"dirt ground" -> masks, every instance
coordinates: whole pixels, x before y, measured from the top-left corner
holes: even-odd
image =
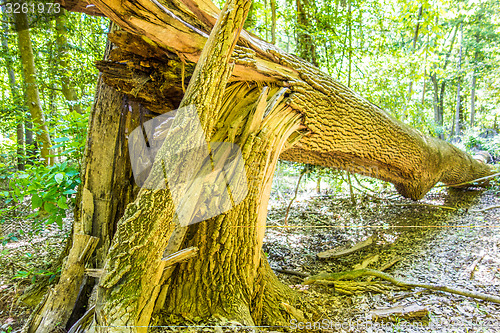
[[[493,191],[476,190],[466,191],[439,189],[431,192],[419,203],[403,199],[393,193],[376,195],[357,194],[354,205],[350,197],[332,196],[304,196],[293,203],[287,228],[282,226],[286,208],[283,204],[270,209],[264,247],[272,268],[313,275],[323,272],[340,272],[352,270],[353,266],[374,255],[379,258],[367,267],[378,269],[388,262],[401,259],[384,271],[400,280],[442,285],[454,288],[500,296],[500,209],[494,209],[483,212],[475,211],[487,206],[500,203],[500,193]],[[285,283],[298,290],[315,315],[311,316],[306,307],[304,325],[316,325],[317,331],[334,332],[500,332],[500,305],[462,296],[419,288],[405,291],[388,290],[383,293],[366,292],[350,296],[342,295],[331,286],[314,284],[303,286],[304,277],[278,272],[278,277]],[[63,247],[65,236],[69,233],[71,220],[67,219],[63,230],[55,226],[46,227],[40,234],[34,234],[31,225],[20,218],[6,219],[2,225],[3,242],[0,246],[0,332],[18,332],[30,313],[30,308],[18,302],[18,298],[34,279],[48,273],[44,271],[57,256]],[[412,320],[399,319],[394,322],[375,322],[371,315],[372,310],[417,304],[429,312],[425,317]],[[316,254],[339,246],[350,247],[370,236],[377,237],[374,245],[349,255],[334,259],[318,259]],[[292,328],[299,327],[297,322],[290,324]],[[286,331],[286,328],[275,328],[274,331]]]

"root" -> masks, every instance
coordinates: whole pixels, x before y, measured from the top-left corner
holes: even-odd
[[[459,289],[451,288],[446,286],[425,284],[404,282],[394,278],[390,275],[377,270],[367,269],[361,269],[359,270],[349,271],[338,273],[322,273],[308,278],[304,283],[305,284],[323,283],[324,284],[333,284],[337,290],[338,281],[343,280],[351,280],[365,276],[373,276],[378,277],[391,283],[398,287],[407,288],[421,288],[445,292],[478,299],[500,304],[500,297],[477,292],[473,292]]]

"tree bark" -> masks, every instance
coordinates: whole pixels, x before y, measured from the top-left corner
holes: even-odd
[[[109,252],[99,286],[95,324],[98,331],[104,326],[116,325],[125,326],[121,331],[145,332],[158,299],[163,284],[169,276],[164,276],[165,262],[161,260],[167,245],[173,251],[179,250],[169,243],[169,239],[174,233],[180,246],[188,227],[175,225],[174,214],[173,192],[161,189],[154,190],[143,188],[134,203],[128,206],[124,216],[119,223],[118,229]],[[250,1],[229,1],[225,6],[203,50],[180,106],[182,108],[196,108],[203,131],[206,135],[205,140],[210,140],[221,121],[221,117],[230,113],[221,113],[222,99],[232,68],[229,61],[250,6]],[[149,183],[162,177],[162,159],[168,152],[169,147],[164,144],[158,153],[147,181]],[[224,303],[225,310],[236,319],[246,322],[251,318],[248,311],[240,312],[241,306],[246,305],[242,300],[232,304]],[[260,263],[260,252],[244,257],[245,271],[252,274],[244,279],[252,280]],[[192,295],[196,287],[202,287],[199,282],[190,287],[188,273],[177,288],[169,286],[170,294],[175,295],[177,289],[185,291],[186,286]],[[212,247],[206,247],[207,235],[200,231],[203,241],[194,242],[200,250],[200,262],[208,263],[210,256],[202,256],[203,251],[213,251]],[[179,155],[178,163],[188,169],[188,165],[195,165],[201,162]],[[164,142],[178,139],[169,130]],[[248,232],[254,237],[247,239],[254,245],[255,230],[251,228]],[[192,310],[189,314],[206,316],[206,312],[197,312]],[[187,130],[188,141],[197,140]],[[178,111],[175,118],[182,117],[182,112]],[[194,293],[201,305],[199,294]],[[255,252],[255,247],[248,245],[251,250]],[[234,223],[242,220],[229,219]],[[223,216],[215,219],[222,222]],[[153,4],[163,9],[157,2]],[[192,302],[187,302],[188,306],[193,306]],[[195,281],[199,279],[200,275],[196,275]],[[238,235],[233,229],[231,233]],[[241,237],[236,238],[240,240],[246,240]],[[248,261],[254,264],[249,266]]]
[[[52,154],[50,150],[51,144],[49,133],[42,111],[36,79],[36,73],[28,23],[28,18],[26,13],[14,13],[16,30],[18,34],[18,42],[23,70],[23,74],[26,96],[26,103],[31,114],[32,120],[36,127],[38,127],[36,136],[40,145],[41,159],[45,165],[52,165],[54,159],[48,155]]]

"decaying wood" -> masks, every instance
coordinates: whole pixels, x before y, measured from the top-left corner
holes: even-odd
[[[406,320],[422,319],[428,316],[429,312],[427,308],[414,304],[407,306],[398,306],[389,308],[372,310],[370,313],[373,321],[388,321],[395,322],[401,320],[401,319]]]
[[[235,64],[232,81],[258,82],[290,88],[289,106],[304,115],[303,124],[311,134],[300,137],[296,145],[287,147],[281,155],[282,159],[344,169],[392,182],[401,194],[412,199],[419,199],[439,181],[448,184],[458,184],[490,174],[490,168],[446,142],[425,136],[398,121],[382,110],[332,79],[313,66],[294,56],[284,53],[273,45],[260,40],[246,32],[242,31],[232,58]],[[143,0],[130,2],[97,0],[95,4],[99,11],[116,22],[128,32],[132,33],[137,43],[145,43],[155,50],[155,58],[164,57],[168,54],[176,54],[186,65],[197,62],[206,39],[220,12],[210,1],[185,0],[178,2],[167,0],[158,5],[151,1]],[[150,81],[144,74],[144,80],[139,80],[125,89],[139,95],[142,85],[157,82],[161,87],[162,75],[150,75]],[[118,59],[130,68],[141,66],[137,59]],[[145,73],[151,72],[159,73],[145,60],[146,67],[140,69]],[[155,106],[158,112],[164,99],[158,98]],[[120,48],[126,49],[127,45],[119,44]],[[180,71],[182,66],[174,65]],[[179,84],[178,91],[183,91]],[[179,74],[177,80],[182,81]]]
[[[390,282],[398,287],[413,288],[421,288],[445,292],[472,298],[480,299],[491,302],[500,304],[500,297],[478,292],[474,292],[438,285],[404,282],[395,278],[388,274],[380,271],[369,269],[361,269],[359,270],[349,271],[337,273],[322,273],[308,278],[302,283],[305,284],[323,283],[328,282],[336,286],[338,282],[336,281],[345,280],[353,280],[360,277],[369,276],[377,277]]]
[[[356,244],[352,247],[346,249],[345,247],[340,247],[321,252],[317,254],[318,257],[323,259],[330,258],[336,258],[354,253],[355,252],[370,246],[374,243],[374,239],[372,235],[365,240]]]
[[[59,282],[54,289],[50,289],[47,298],[41,309],[23,329],[27,332],[55,332],[60,329],[64,329],[67,321],[70,318],[72,310],[79,293],[68,293],[68,291],[77,290],[81,287],[85,269],[85,264],[92,254],[99,241],[97,237],[79,234],[73,235],[73,245],[69,253],[67,261],[62,269],[62,273]]]
[[[100,269],[89,268],[85,269],[85,274],[88,276],[96,278],[100,278],[101,277],[103,273],[103,269]]]

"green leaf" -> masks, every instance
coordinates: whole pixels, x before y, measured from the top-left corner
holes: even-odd
[[[44,204],[44,208],[46,212],[53,214],[51,213],[55,213],[57,212],[57,208],[53,203],[49,202],[45,202]]]
[[[62,215],[58,215],[55,217],[55,221],[60,228],[62,228],[63,223],[62,219],[63,217]]]
[[[42,206],[43,202],[42,198],[37,194],[34,194],[31,199],[32,203],[32,208],[35,209],[40,208]]]
[[[68,195],[72,194],[77,193],[77,191],[72,189],[70,189],[63,192],[64,195]]]
[[[53,142],[57,143],[70,141],[70,139],[66,137],[60,137],[62,138],[57,138],[53,139]]]
[[[59,184],[64,180],[64,174],[62,173],[57,173],[54,177],[55,181]]]
[[[66,198],[64,197],[60,197],[57,202],[57,204],[60,208],[65,209],[69,208],[68,207],[67,203],[66,202]]]

